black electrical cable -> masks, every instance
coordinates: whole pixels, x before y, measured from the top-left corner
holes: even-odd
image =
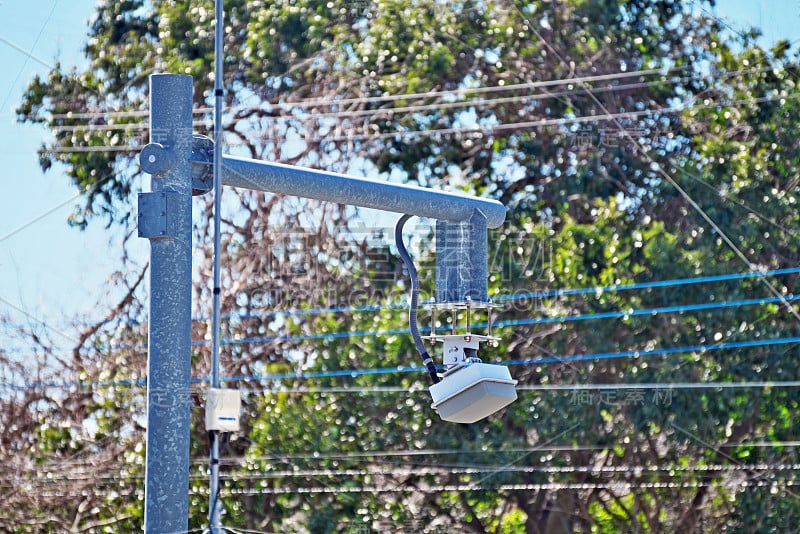
[[[402,260],[409,272],[411,283],[411,298],[409,316],[409,327],[416,347],[423,361],[434,384],[440,381],[434,361],[425,348],[420,335],[417,323],[417,310],[420,287],[419,286],[418,274],[411,258],[404,244],[402,233],[403,228],[405,224],[413,215],[404,214],[398,221],[395,228],[395,239],[398,252]]]

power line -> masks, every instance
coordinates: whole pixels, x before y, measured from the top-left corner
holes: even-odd
[[[416,484],[412,487],[400,486],[313,487],[285,488],[281,487],[269,488],[227,488],[224,493],[231,495],[297,494],[387,493],[396,493],[415,492],[430,493],[484,491],[549,491],[605,489],[615,491],[629,491],[633,489],[683,489],[720,486],[729,488],[748,487],[789,487],[799,485],[800,481],[791,480],[769,481],[727,481],[721,480],[716,482],[702,481],[670,482],[632,482],[616,481],[605,483],[560,483],[483,485],[461,484],[421,486]],[[201,489],[200,494],[204,494]]]
[[[615,465],[593,466],[546,466],[466,465],[455,467],[444,467],[430,464],[418,465],[404,470],[396,467],[363,469],[300,469],[269,471],[255,473],[251,471],[243,473],[229,472],[223,478],[236,481],[281,478],[313,477],[320,476],[327,477],[389,475],[417,475],[421,476],[434,475],[501,473],[538,473],[559,474],[588,473],[594,475],[604,474],[608,475],[629,474],[643,475],[656,474],[675,476],[679,473],[690,473],[697,472],[704,473],[750,471],[783,472],[790,471],[800,471],[800,464],[763,464],[756,464],[662,465]]]
[[[243,463],[249,463],[254,466],[259,462],[269,462],[299,460],[321,461],[339,460],[355,462],[380,462],[380,458],[402,458],[446,456],[468,456],[485,458],[492,455],[501,455],[543,452],[542,453],[600,451],[618,447],[614,444],[548,444],[548,445],[494,449],[486,448],[380,450],[364,451],[310,451],[302,453],[284,452],[277,452],[265,455],[227,456],[221,459],[221,465],[236,466]],[[800,440],[776,440],[774,441],[755,441],[721,444],[716,447],[723,449],[740,448],[800,448]],[[16,468],[6,463],[5,467],[20,472],[29,472],[33,468],[42,472],[51,472],[66,467],[61,459],[29,467]],[[97,466],[89,459],[81,462],[75,461],[67,463],[78,469],[91,469]],[[205,465],[207,459],[198,457],[191,461],[196,465]],[[795,467],[799,464],[763,464],[750,465],[780,466],[785,465]],[[400,465],[419,465],[418,462],[400,462]],[[586,466],[585,470],[590,470],[595,466]],[[696,470],[706,468],[702,464]],[[650,469],[650,466],[642,466],[643,469]],[[439,462],[431,465],[443,465]],[[736,468],[742,464],[735,463]],[[681,466],[685,469],[692,466]],[[623,445],[623,449],[631,448]],[[716,470],[710,466],[708,470]],[[75,471],[79,474],[83,471]]]
[[[494,296],[492,302],[502,302],[520,300],[533,300],[575,295],[590,294],[600,295],[604,293],[635,290],[675,287],[698,284],[732,281],[764,276],[776,276],[800,273],[800,268],[785,268],[779,269],[714,275],[627,284],[618,284],[580,288],[567,288],[543,291],[537,291]],[[323,308],[279,310],[264,312],[234,313],[223,315],[224,319],[234,319],[238,320],[279,316],[298,316],[315,315],[329,313],[352,313],[401,309],[406,310],[407,303],[389,303],[354,306],[344,306]],[[194,317],[193,321],[208,321],[209,317]],[[0,326],[15,326],[3,322]],[[423,306],[432,302],[422,302]],[[131,348],[145,348],[143,347],[127,347]]]
[[[368,462],[375,458],[413,457],[420,456],[427,457],[460,455],[483,456],[498,454],[515,454],[545,452],[574,452],[607,450],[620,446],[624,449],[631,448],[621,444],[550,444],[542,446],[519,447],[496,449],[491,448],[465,449],[422,449],[355,451],[348,452],[334,451],[313,451],[305,453],[276,452],[267,455],[245,456],[236,457],[230,456],[223,460],[223,464],[235,464],[247,462],[252,462],[290,460],[348,460],[363,459]],[[718,445],[719,448],[800,448],[800,440],[777,440],[773,441],[753,441]]]
[[[761,380],[757,381],[692,382],[642,382],[554,384],[524,384],[516,386],[516,390],[521,393],[531,392],[586,391],[644,391],[649,390],[666,391],[671,390],[720,389],[795,388],[800,387],[800,381],[792,380]],[[255,389],[239,388],[244,393],[271,393],[283,395],[374,394],[378,395],[389,394],[428,394],[425,389],[416,387],[390,386],[352,386],[330,387],[295,387],[291,389]],[[91,387],[95,388],[116,387],[132,388],[147,386],[146,378],[131,380],[82,382],[67,383],[43,382],[26,385],[18,385],[0,382],[0,388],[13,389]],[[244,375],[235,377],[221,377],[224,382],[247,382],[268,380],[264,375]],[[209,381],[204,378],[193,378],[192,385],[204,384]],[[193,395],[205,395],[205,388],[191,389]]]
[[[634,350],[557,357],[548,357],[536,359],[514,360],[502,362],[506,365],[525,365],[584,361],[625,358],[638,358],[648,356],[666,355],[686,353],[701,353],[742,348],[750,348],[788,344],[800,344],[800,337],[790,337],[756,341],[747,341],[678,347],[638,350]]]
[[[267,117],[271,120],[278,121],[311,119],[318,120],[323,118],[338,119],[365,117],[373,115],[392,115],[412,113],[423,111],[434,111],[479,106],[490,108],[502,104],[526,102],[536,100],[547,100],[572,95],[585,93],[588,89],[571,89],[562,91],[503,97],[472,99],[460,101],[396,107],[337,111],[298,115],[287,114]],[[136,122],[134,123],[123,123],[56,125],[49,127],[55,133],[131,130],[144,130],[148,128],[148,122]],[[709,78],[710,74],[696,77],[689,77],[592,88],[591,91],[597,93],[609,93],[677,83]],[[244,113],[257,108],[232,108],[230,112]],[[228,121],[231,126],[241,121],[247,121],[250,117],[241,117]],[[207,127],[207,121],[193,121],[193,127]],[[738,73],[728,73],[733,75]]]
[[[54,68],[51,64],[37,57],[31,52],[26,51],[26,50],[5,38],[0,36],[0,42],[2,42],[10,47],[26,56],[26,57],[33,60],[43,66],[50,69]]]
[[[800,273],[800,268],[787,268],[755,272],[751,271],[739,273],[706,276],[627,284],[619,284],[581,288],[569,288],[494,296],[492,302],[503,302],[519,300],[532,300],[575,295],[590,294],[600,295],[604,293],[645,289],[650,289],[739,280],[763,276],[775,276]],[[259,313],[235,314],[230,314],[223,316],[228,319],[241,319],[258,318],[282,315],[312,315],[328,313],[349,313],[395,309],[406,309],[408,304],[398,303],[397,304],[369,305],[359,306],[285,310]],[[422,302],[423,306],[432,302]],[[206,320],[199,318],[195,320]]]
[[[686,285],[737,280],[755,277],[800,273],[800,268],[788,268],[768,271],[741,273],[628,284],[620,285],[598,286],[586,288],[571,288],[497,296],[491,300],[495,302],[503,302],[521,300],[533,300],[573,295],[588,294],[598,295],[609,292],[672,287]],[[539,321],[543,323],[556,322],[560,319],[569,320],[583,320],[589,318],[606,318],[605,313],[616,314],[621,317],[627,315],[647,315],[651,314],[731,307],[772,302],[776,297],[720,302],[625,311],[531,319],[523,321]],[[407,304],[396,304],[372,305],[349,307],[318,308],[306,310],[300,309],[259,313],[229,314],[223,317],[229,319],[241,319],[260,318],[281,315],[312,315],[328,313],[348,313],[394,309],[406,309]],[[400,329],[385,331],[390,335],[406,332]],[[787,299],[794,300],[800,297],[789,295]],[[503,326],[503,322],[493,324],[493,326]],[[534,322],[526,322],[521,324],[538,324]],[[282,338],[276,337],[268,340],[277,340]],[[509,321],[507,325],[517,324]],[[348,336],[356,334],[345,332]],[[206,320],[199,318],[195,320]]]
[[[0,301],[31,320],[65,339],[69,340],[70,342],[74,342],[75,340],[73,336],[49,325],[31,313],[18,306],[6,299],[0,296]]]
[[[607,450],[618,446],[615,444],[550,444],[541,446],[502,448],[495,449],[488,447],[484,448],[420,449],[391,450],[355,451],[346,452],[340,451],[314,451],[303,453],[277,452],[265,455],[250,456],[228,457],[222,463],[232,463],[285,460],[345,460],[401,457],[466,455],[475,456],[483,456],[497,454],[512,454],[546,452],[575,452],[599,450]],[[800,447],[800,441],[758,441],[754,442],[743,442],[735,444],[719,445],[723,448],[752,447],[757,448],[795,448]],[[203,460],[197,459],[198,464]],[[623,449],[630,448],[623,445]]]
[[[373,133],[352,133],[336,136],[328,136],[309,139],[313,142],[338,142],[362,140],[367,141],[404,137],[417,136],[423,137],[452,135],[457,134],[482,134],[493,135],[502,131],[529,129],[553,126],[562,126],[602,121],[609,121],[623,119],[631,119],[656,115],[667,115],[685,112],[689,110],[707,109],[722,106],[763,103],[769,101],[795,99],[800,98],[800,94],[785,96],[778,95],[770,97],[761,97],[719,102],[700,105],[677,105],[672,107],[613,113],[607,112],[598,114],[566,118],[538,119],[537,120],[470,127],[457,127],[436,129],[414,130],[398,130],[389,132]]]
[[[650,356],[712,352],[745,348],[770,347],[788,344],[800,344],[800,337],[781,338],[663,348],[645,349],[563,356],[558,356],[519,360],[508,360],[496,363],[504,365],[532,365],[625,358],[642,358]],[[360,376],[414,373],[426,371],[425,367],[413,366],[406,367],[401,366],[385,368],[349,369],[325,371],[254,375],[227,376],[220,379],[224,382],[273,381],[306,380],[324,378],[347,377],[354,378]],[[18,384],[7,382],[0,382],[0,389],[19,390],[34,389],[90,387],[125,387],[142,386],[147,383],[144,379],[132,380],[92,382],[77,381],[65,382],[41,382]],[[193,378],[192,383],[196,384],[206,382],[208,378]]]
[[[293,469],[237,472],[231,471],[221,474],[221,479],[235,481],[262,480],[291,478],[324,477],[334,478],[343,477],[384,476],[388,475],[401,476],[415,475],[426,476],[485,474],[526,473],[565,474],[586,473],[594,476],[628,474],[642,476],[654,474],[664,477],[674,477],[683,476],[687,473],[760,472],[776,473],[781,472],[800,471],[800,463],[709,464],[689,465],[676,464],[662,465],[655,464],[633,465],[574,465],[568,466],[485,464],[410,464],[392,464],[386,467],[319,469],[294,467]],[[116,483],[123,479],[127,482],[144,479],[144,473],[129,473],[123,478],[116,472],[98,473],[90,463],[81,468],[57,472],[51,469],[28,469],[12,477],[18,481],[42,482],[42,486],[59,482],[92,481]],[[189,475],[191,480],[205,480],[208,476],[204,474]]]
[[[93,193],[100,189],[102,183],[111,176],[111,174],[107,174],[102,177],[92,186],[76,194],[34,217],[27,222],[19,226],[0,237],[0,243],[5,241],[43,219],[64,206],[76,200],[82,196]]]
[[[491,326],[498,328],[517,326],[558,323],[615,318],[623,318],[637,316],[654,316],[659,314],[682,313],[691,311],[714,310],[753,305],[760,305],[777,302],[786,303],[800,299],[800,295],[790,295],[786,297],[774,297],[717,302],[639,309],[634,309],[586,314],[494,321]],[[222,345],[236,345],[319,340],[327,340],[347,338],[385,336],[409,333],[408,327],[383,330],[372,330],[293,335],[289,336],[264,336],[244,338],[226,338],[222,340]],[[208,340],[194,340],[193,346],[208,346]],[[488,323],[474,323],[472,327],[479,328],[487,327]],[[422,327],[419,331],[429,333],[433,330],[429,327]]]
[[[644,282],[620,285],[618,284],[585,288],[570,288],[528,293],[516,295],[500,296],[494,298],[495,301],[544,298],[584,294],[599,294],[610,292],[670,287],[737,280],[763,276],[773,276],[800,273],[800,268],[786,268],[756,272],[752,271],[728,274],[676,279],[648,282]]]
[[[639,489],[695,489],[703,487],[720,487],[729,490],[754,487],[765,488],[786,488],[800,485],[800,481],[787,479],[767,480],[748,480],[730,480],[700,481],[696,480],[657,482],[635,482],[623,481],[568,483],[561,482],[510,484],[450,484],[428,485],[347,486],[273,487],[227,488],[220,493],[227,496],[242,495],[318,494],[377,493],[428,493],[486,491],[573,491],[605,489],[610,491],[623,492]],[[64,492],[42,491],[37,494],[42,498],[65,497],[86,497],[84,492]],[[134,490],[127,492],[114,490],[114,494],[119,497],[143,496],[142,490]],[[191,486],[188,494],[208,496],[208,489],[201,486]]]
[[[276,101],[266,103],[271,106],[287,107],[292,109],[323,106],[328,107],[358,104],[372,104],[378,102],[387,102],[423,99],[446,96],[481,94],[566,85],[580,81],[587,82],[608,81],[640,76],[663,75],[693,69],[691,65],[680,66],[602,74],[573,78],[530,82],[515,84],[484,87],[471,87],[448,90],[431,91],[416,93],[345,98],[326,97],[326,98],[313,97],[284,102]],[[50,115],[51,119],[79,119],[145,117],[149,116],[149,110],[135,110],[137,111],[85,112],[72,112]],[[193,114],[204,114],[212,112],[212,108],[195,108]],[[225,108],[228,112],[236,108]],[[258,107],[244,109],[260,109]]]
[[[149,123],[145,122],[137,122],[133,123],[118,123],[96,124],[57,125],[48,128],[54,133],[94,132],[98,132],[122,130],[140,130],[145,131],[149,130]],[[193,121],[192,127],[205,127],[209,124],[205,121]]]
[[[523,326],[616,318],[624,318],[636,316],[654,316],[659,314],[682,313],[693,311],[714,310],[780,302],[785,303],[800,300],[800,295],[790,295],[786,297],[772,297],[671,306],[640,309],[634,309],[563,316],[517,319],[493,322],[492,326],[498,328],[517,326]],[[221,345],[236,345],[259,344],[278,342],[294,342],[318,340],[328,340],[361,337],[377,337],[410,333],[407,327],[394,329],[333,332],[279,336],[263,336],[243,338],[222,338]],[[192,346],[207,346],[210,342],[205,339],[192,340]],[[146,349],[146,345],[129,346],[110,346],[111,349],[125,348]],[[483,328],[489,325],[485,322],[472,324],[476,328]],[[421,327],[420,332],[431,333],[431,327]]]
[[[516,385],[517,393],[535,392],[618,391],[658,390],[730,389],[773,388],[795,388],[800,387],[800,380],[776,381],[763,380],[757,381],[695,382],[652,382],[594,383],[556,384],[528,384]],[[360,395],[371,394],[427,394],[427,390],[412,387],[392,386],[356,386],[326,387],[313,387],[272,390],[268,389],[239,389],[245,393],[273,393],[283,395],[301,395],[356,394]],[[195,393],[202,394],[204,390],[198,389]]]
[[[708,109],[723,106],[749,105],[774,101],[784,101],[800,98],[800,93],[791,95],[777,95],[727,101],[698,105],[677,105],[672,107],[624,112],[596,114],[578,117],[545,119],[471,127],[460,127],[418,130],[398,130],[390,132],[372,133],[356,133],[320,137],[304,140],[316,143],[323,142],[366,141],[403,137],[416,136],[422,137],[455,135],[459,134],[484,135],[493,135],[502,131],[529,129],[552,126],[562,126],[602,121],[615,121],[622,119],[658,115],[669,115],[694,110]],[[90,146],[56,147],[48,151],[55,154],[61,153],[132,152],[141,150],[142,146],[136,145],[112,145],[108,146]],[[229,143],[228,146],[239,146],[234,143]]]
[[[395,107],[352,110],[345,110],[299,115],[288,114],[268,117],[273,120],[295,120],[329,118],[350,118],[384,114],[396,114],[479,106],[491,107],[495,105],[543,99],[547,100],[576,94],[616,92],[662,85],[667,85],[718,77],[726,78],[749,73],[776,69],[772,67],[755,67],[715,74],[706,74],[696,73],[695,75],[663,80],[577,89],[569,89],[561,91],[502,97],[471,99],[460,101]],[[99,131],[139,129],[146,129],[149,125],[145,122],[117,123],[66,125],[55,125],[49,128],[54,132]],[[263,107],[243,107],[241,108],[227,108],[228,113],[248,113],[254,110],[259,110]],[[192,112],[195,114],[211,112],[208,108],[197,108]],[[231,125],[248,120],[248,116],[229,121]],[[207,121],[194,121],[193,126],[207,126]],[[137,116],[146,117],[146,112],[135,112]],[[287,114],[296,111],[292,108],[286,108]],[[77,118],[75,114],[68,118]],[[407,95],[402,95],[405,101]]]
[[[14,91],[18,82],[28,63],[28,59],[35,59],[33,53],[40,40],[43,33],[54,13],[58,4],[58,0],[54,0],[51,8],[45,20],[36,36],[29,52],[22,51],[25,56],[25,59],[12,83],[9,91],[0,107],[0,110],[5,111],[6,106]],[[19,49],[8,41],[3,38],[3,42],[15,48]]]
[[[635,316],[648,316],[669,313],[680,313],[691,311],[721,309],[751,305],[760,305],[780,301],[776,296],[771,298],[750,299],[643,309],[634,309],[578,315],[521,319],[494,322],[494,326],[499,328],[515,326],[543,324]],[[576,288],[501,297],[496,300],[542,298],[574,294],[616,291],[722,281],[733,280],[759,276],[787,274],[800,271],[797,267],[756,273],[752,272],[632,284],[621,286],[609,286],[589,288]],[[300,341],[338,339],[343,338],[394,335],[407,333],[407,328],[389,329],[390,330],[312,334],[292,336],[278,336],[222,340],[224,344],[239,344],[266,343],[278,341]],[[99,387],[142,385],[142,381],[96,382]],[[316,313],[340,311],[352,311],[354,308],[332,308],[315,310],[298,310],[302,313]],[[800,296],[790,295],[781,299],[787,301],[799,300]],[[119,346],[114,348],[121,349],[126,348],[143,349],[147,346]],[[385,306],[371,307],[356,307],[357,310],[369,309],[381,309]],[[196,340],[195,347],[208,343],[204,340]],[[487,325],[475,323],[475,328]],[[16,389],[8,384],[4,384],[6,388]],[[426,327],[422,330],[429,332],[431,327]],[[399,307],[403,306],[398,304],[386,307]]]
[[[675,313],[683,313],[693,311],[712,310],[754,305],[759,305],[771,303],[780,303],[800,300],[800,295],[790,295],[786,297],[773,297],[732,301],[713,302],[685,305],[668,306],[662,307],[605,312],[586,314],[501,321],[493,322],[493,326],[498,327],[569,322],[573,321],[594,320],[612,318],[624,318],[636,316],[642,316]],[[484,327],[489,325],[482,323],[475,323],[475,327]]]

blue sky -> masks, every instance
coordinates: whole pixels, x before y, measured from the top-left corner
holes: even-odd
[[[0,4],[0,15],[5,22],[0,33],[0,63],[4,74],[0,81],[0,156],[4,172],[0,179],[4,189],[0,197],[0,299],[0,314],[12,316],[13,321],[31,323],[31,316],[56,325],[63,325],[77,315],[95,316],[92,307],[102,294],[101,283],[116,264],[119,254],[113,254],[107,242],[110,236],[99,227],[80,232],[67,226],[65,221],[75,203],[70,200],[76,193],[58,169],[44,175],[39,168],[36,151],[47,134],[41,127],[16,124],[14,110],[28,81],[37,73],[47,74],[47,66],[58,60],[65,64],[80,62],[80,48],[86,37],[86,22],[93,10],[94,0],[29,1],[3,0]],[[70,341],[53,332],[52,338],[59,343]],[[31,315],[17,313],[18,307]]]
[[[4,74],[0,80],[0,149],[3,191],[0,195],[0,314],[11,317],[15,322],[34,323],[38,320],[51,326],[50,338],[65,349],[72,344],[66,324],[74,319],[102,317],[102,303],[109,290],[103,285],[107,277],[118,265],[120,254],[120,234],[104,229],[102,224],[92,224],[85,233],[67,226],[66,220],[75,203],[75,191],[58,168],[43,175],[38,166],[36,151],[48,133],[36,126],[17,124],[13,112],[26,85],[36,73],[47,74],[47,66],[59,60],[64,65],[81,64],[81,48],[86,38],[86,25],[93,12],[94,0],[0,0],[0,15],[6,23],[0,31],[0,65]],[[779,38],[800,39],[800,0],[719,0],[715,12],[740,29],[754,24],[764,32],[763,44],[769,44]],[[146,259],[147,246],[143,239],[134,251],[142,260]],[[0,348],[8,348],[7,344],[0,342]],[[0,340],[7,336],[0,330]]]

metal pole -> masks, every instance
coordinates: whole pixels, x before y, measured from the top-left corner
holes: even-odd
[[[141,155],[142,168],[153,173],[150,193],[143,193],[139,199],[139,235],[151,240],[147,404],[146,466],[144,527],[147,534],[186,531],[188,523],[190,412],[191,288],[191,184],[192,76],[163,74],[150,76],[150,117],[151,149]]]
[[[223,0],[215,0],[215,64],[214,87],[215,104],[214,115],[214,133],[215,139],[214,148],[213,171],[214,175],[213,284],[212,343],[210,384],[212,388],[219,388],[220,310],[221,276],[220,272],[221,238],[221,203],[222,185],[220,180],[222,165],[222,113],[224,93],[223,88],[223,29],[224,23]],[[220,431],[212,430],[211,435],[209,498],[209,527],[212,534],[219,534],[221,525],[220,516],[221,516],[219,464],[220,460]]]
[[[470,221],[476,209],[486,217],[488,228],[497,228],[505,221],[506,207],[496,200],[428,189],[411,185],[361,178],[335,173],[233,156],[223,156],[222,184],[226,185],[308,198],[456,222]]]

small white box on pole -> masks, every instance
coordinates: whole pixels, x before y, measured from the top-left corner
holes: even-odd
[[[239,390],[235,389],[223,389],[211,388],[207,391],[206,400],[206,407],[205,418],[206,430],[210,431],[231,432],[238,432],[239,428],[241,407],[241,396]]]

